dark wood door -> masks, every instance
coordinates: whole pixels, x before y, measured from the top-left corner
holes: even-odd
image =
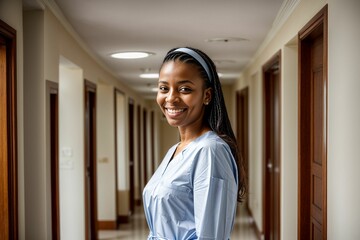
[[[134,214],[135,204],[135,182],[134,155],[134,125],[135,127],[134,120],[134,101],[131,99],[129,99],[128,109],[129,113],[128,117],[129,127],[129,174],[130,192],[129,196],[130,208],[130,212]]]
[[[236,134],[239,150],[240,151],[244,167],[244,169],[246,177],[246,181],[248,184],[249,168],[249,161],[248,156],[249,146],[248,123],[249,115],[248,111],[249,107],[248,106],[249,102],[248,98],[248,88],[245,88],[236,93],[236,118],[237,132]],[[245,205],[248,210],[249,210],[248,201],[245,201]]]
[[[86,239],[93,240],[97,240],[97,192],[96,157],[96,85],[88,81],[85,81],[85,203],[86,235]]]
[[[139,192],[138,196],[140,197],[139,201],[137,201],[137,205],[141,206],[142,196],[142,191],[141,172],[141,152],[142,154],[141,145],[141,107],[139,104],[137,107],[137,146],[137,165],[138,167],[137,171],[138,187]]]
[[[155,115],[154,111],[151,111],[150,120],[150,129],[151,153],[151,173],[154,173],[155,169]]]
[[[145,108],[143,111],[143,165],[142,163],[143,167],[143,186],[144,188],[146,184],[148,179],[147,174],[147,138],[147,112]]]
[[[15,60],[16,54],[16,31],[0,20],[0,239],[8,240],[18,239],[17,206],[17,149],[16,104],[16,64]]]
[[[327,199],[326,201],[327,172],[326,168],[327,158],[327,49],[327,7],[326,7],[310,21],[299,34],[300,79],[299,90],[299,151],[299,189],[299,239],[305,239],[318,240],[327,238],[327,231],[326,222],[327,216],[326,209]]]
[[[58,84],[51,82],[47,82],[48,90],[49,111],[50,115],[50,151],[50,160],[51,182],[51,197],[52,231],[52,240],[60,240],[60,222],[59,199],[59,131],[58,133],[59,125],[58,90]]]
[[[276,240],[280,239],[280,178],[281,174],[280,159],[280,113],[280,53],[278,53],[263,67],[264,79],[265,105],[265,154],[264,169],[265,174],[264,178],[265,182],[264,185],[265,189],[264,206],[264,230],[265,240]]]

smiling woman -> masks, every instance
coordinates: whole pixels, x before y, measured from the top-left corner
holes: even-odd
[[[211,59],[204,53],[199,50],[191,48],[179,48],[171,50],[166,56],[160,70],[158,85],[157,102],[170,125],[178,128],[181,141],[170,148],[163,161],[146,186],[143,192],[145,213],[150,231],[148,239],[229,239],[233,226],[236,213],[236,202],[242,200],[245,190],[243,167],[225,105],[221,86],[215,66]]]

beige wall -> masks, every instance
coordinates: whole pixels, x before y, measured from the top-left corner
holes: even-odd
[[[329,0],[329,20],[328,63],[329,67],[328,74],[328,93],[328,163],[327,167],[328,171],[328,193],[327,197],[328,207],[328,240],[343,239],[360,239],[360,230],[359,226],[360,218],[360,188],[356,186],[360,181],[360,176],[359,172],[360,166],[360,112],[358,104],[360,101],[360,80],[359,82],[360,70],[359,66],[360,60],[360,49],[359,45],[360,33],[360,29],[358,25],[360,22],[360,1],[356,0]]]

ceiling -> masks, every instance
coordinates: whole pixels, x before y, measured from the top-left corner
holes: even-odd
[[[142,79],[138,76],[145,71],[150,72],[158,72],[161,62],[167,51],[174,47],[189,46],[201,49],[215,61],[218,71],[224,75],[220,78],[223,84],[231,84],[239,75],[244,68],[251,60],[273,26],[274,21],[282,8],[284,0],[184,0],[180,1],[170,0],[41,0],[57,5],[69,23],[95,57],[121,81],[146,98],[154,98],[156,93],[151,90],[156,86],[157,79]],[[146,51],[156,54],[146,58],[141,59],[123,60],[111,58],[110,54],[120,51]],[[24,4],[33,2],[39,0],[24,0]]]

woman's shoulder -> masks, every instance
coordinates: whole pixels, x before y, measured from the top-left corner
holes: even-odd
[[[214,131],[210,131],[206,133],[200,138],[199,139],[197,146],[200,149],[216,149],[221,148],[219,149],[225,148],[229,148],[227,143],[219,136]]]

